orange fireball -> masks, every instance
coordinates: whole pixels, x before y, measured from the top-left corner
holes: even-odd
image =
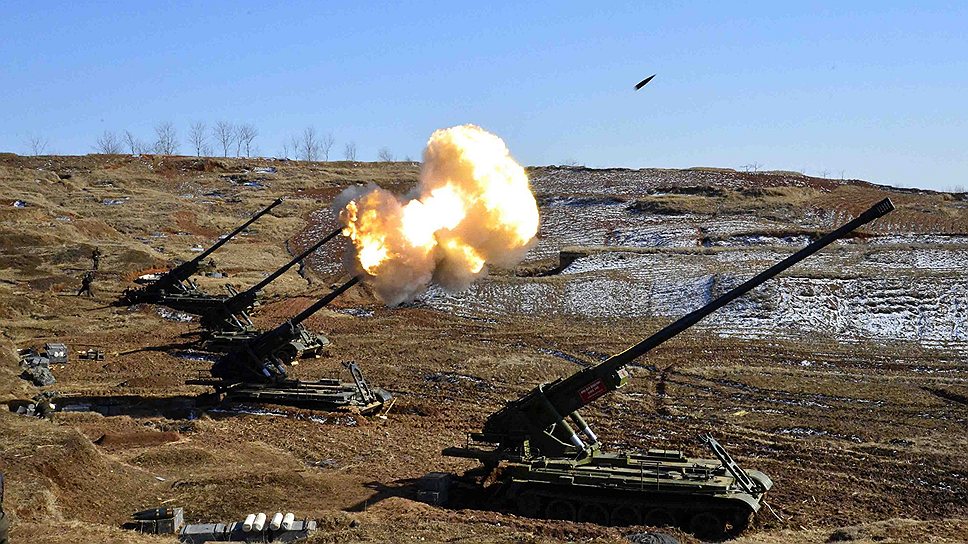
[[[464,125],[435,131],[427,144],[418,185],[408,198],[401,199],[383,189],[375,188],[349,201],[340,213],[344,234],[352,240],[355,253],[353,259],[358,272],[363,272],[385,301],[393,304],[412,298],[433,281],[453,290],[464,288],[486,269],[488,262],[510,267],[523,257],[537,233],[539,220],[538,208],[525,171],[512,157],[500,138],[474,125]]]

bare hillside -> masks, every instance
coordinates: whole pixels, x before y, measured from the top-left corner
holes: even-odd
[[[488,414],[537,385],[623,349],[889,195],[898,210],[801,265],[637,362],[631,385],[591,406],[587,416],[609,449],[661,447],[703,455],[698,434],[712,431],[742,465],[764,471],[776,482],[768,500],[780,518],[765,514],[738,542],[824,542],[834,533],[862,542],[962,542],[968,532],[968,359],[968,195],[894,189],[861,181],[818,179],[791,173],[742,173],[725,170],[639,170],[538,167],[528,170],[542,211],[539,238],[523,264],[512,270],[493,270],[462,294],[433,289],[404,307],[387,308],[364,286],[354,288],[307,322],[334,341],[323,358],[302,360],[294,372],[301,377],[346,377],[343,362],[357,361],[369,380],[399,397],[386,419],[295,410],[177,413],[143,407],[158,398],[170,404],[207,391],[183,382],[206,372],[211,362],[193,349],[198,323],[154,306],[110,306],[136,276],[192,257],[278,196],[287,201],[213,255],[224,278],[197,278],[207,292],[252,285],[337,225],[329,203],[348,185],[374,183],[403,194],[417,181],[420,165],[409,163],[309,163],[290,161],[141,156],[0,157],[0,402],[31,398],[42,390],[21,379],[15,349],[57,340],[75,350],[101,346],[108,353],[104,361],[72,360],[53,369],[60,394],[142,399],[109,417],[94,413],[57,413],[49,422],[0,411],[0,468],[6,476],[14,542],[175,542],[121,531],[117,526],[134,510],[163,504],[183,506],[190,521],[231,521],[251,511],[288,511],[322,520],[324,529],[312,542],[461,541],[501,542],[624,541],[623,535],[643,530],[528,519],[475,504],[446,509],[413,501],[412,481],[430,471],[464,472],[474,464],[441,456],[441,449],[463,443]],[[269,287],[254,317],[260,326],[277,325],[344,280],[341,242],[326,245],[299,274],[292,270]],[[74,296],[95,246],[103,252],[93,299]]]

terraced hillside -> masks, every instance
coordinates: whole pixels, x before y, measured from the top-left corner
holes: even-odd
[[[705,326],[722,335],[784,335],[799,339],[824,333],[833,339],[908,340],[962,350],[968,337],[968,279],[963,272],[968,264],[967,201],[964,196],[901,192],[860,182],[841,183],[789,175],[742,174],[729,172],[635,171],[592,171],[580,169],[537,169],[532,178],[543,203],[541,239],[530,255],[536,259],[548,258],[559,265],[535,272],[542,278],[506,276],[491,278],[454,297],[437,291],[423,300],[433,307],[449,311],[497,315],[511,312],[611,318],[622,317],[677,316],[704,303],[810,241],[811,237],[840,225],[879,197],[892,196],[900,209],[822,256],[811,260],[710,319]]]

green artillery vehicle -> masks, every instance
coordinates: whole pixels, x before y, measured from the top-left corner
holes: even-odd
[[[742,469],[712,436],[702,437],[716,459],[690,459],[678,451],[651,449],[646,452],[604,452],[597,437],[577,410],[627,383],[630,376],[625,366],[732,301],[861,226],[894,210],[891,200],[885,199],[843,226],[817,240],[735,288],[667,326],[623,352],[563,379],[543,384],[488,417],[481,432],[472,434],[465,446],[444,449],[445,456],[479,459],[483,466],[475,471],[483,483],[495,481],[494,497],[502,497],[524,515],[619,525],[639,524],[681,526],[705,539],[740,533],[763,504],[764,497],[774,484],[763,472]]]
[[[262,334],[253,324],[248,313],[255,304],[259,292],[283,274],[341,233],[341,230],[337,229],[310,247],[255,285],[245,291],[233,293],[231,297],[206,308],[199,321],[203,329],[203,345],[208,349],[229,349]],[[314,355],[330,344],[329,338],[309,331],[299,324],[299,337],[297,350],[304,355]]]
[[[271,330],[244,341],[234,350],[218,359],[211,369],[211,378],[188,380],[188,384],[212,386],[225,402],[256,402],[324,409],[354,409],[365,414],[378,412],[392,397],[388,392],[368,385],[355,363],[348,364],[355,383],[342,383],[337,380],[301,381],[289,379],[287,369],[299,355],[302,336],[300,324],[358,282],[359,278],[355,277],[311,305],[291,319]]]
[[[143,303],[164,305],[174,309],[191,313],[203,313],[205,309],[224,302],[226,297],[206,294],[200,291],[195,283],[190,279],[200,268],[204,259],[281,203],[283,199],[277,199],[252,217],[242,225],[218,241],[209,248],[194,258],[175,267],[163,274],[156,280],[138,289],[126,289],[116,304],[120,306],[127,306]]]

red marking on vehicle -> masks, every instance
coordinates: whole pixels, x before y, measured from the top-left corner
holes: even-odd
[[[594,382],[585,386],[579,390],[579,395],[583,402],[587,404],[606,393],[607,389],[604,383],[600,378]]]

